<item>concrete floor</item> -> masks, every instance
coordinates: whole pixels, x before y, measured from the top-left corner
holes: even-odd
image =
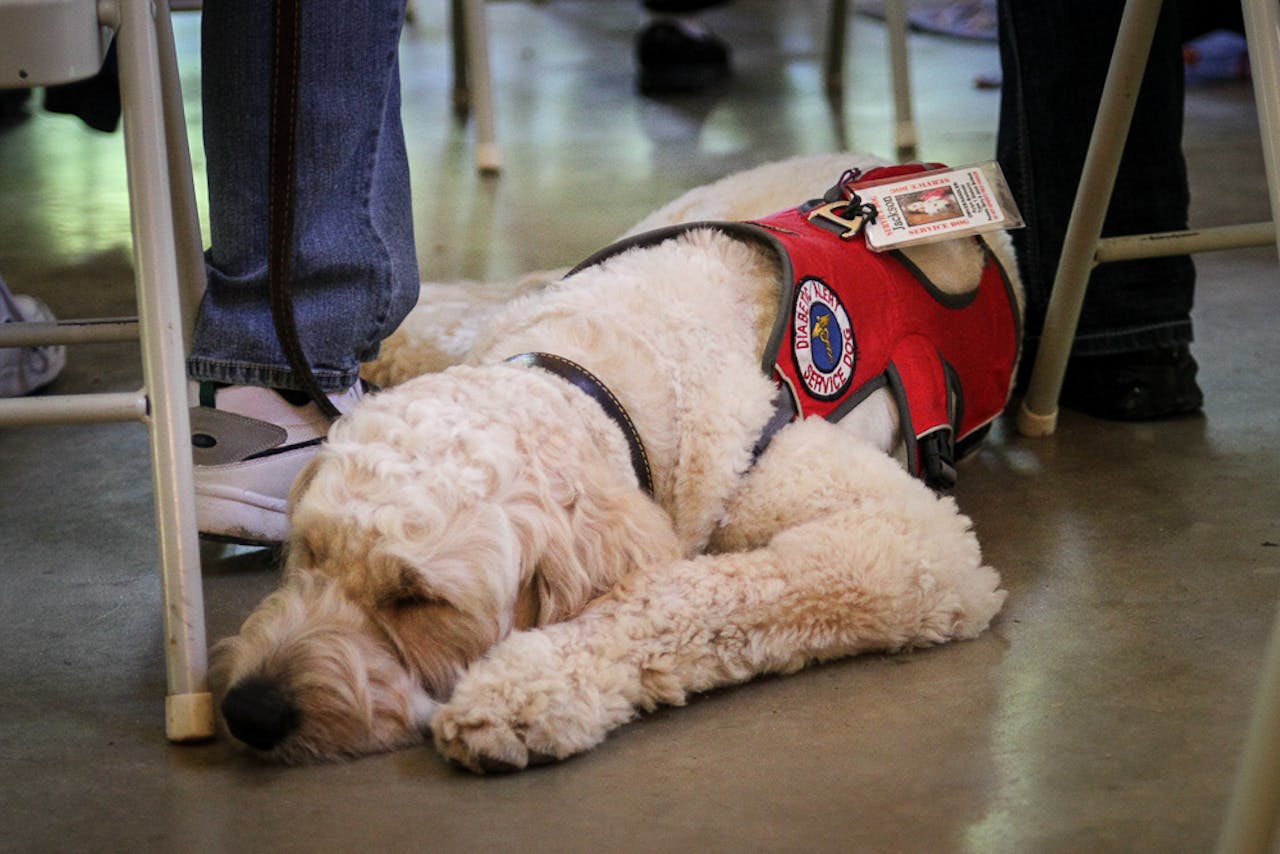
[[[1280,389],[1274,379],[1280,344],[1269,319],[1280,315],[1276,252],[1266,249],[1202,255],[1195,323],[1206,405],[1203,417],[1145,425],[1110,424],[1065,412],[1057,436],[1030,442],[1004,428],[962,472],[959,495],[1012,596],[991,631],[977,641],[895,657],[867,656],[700,697],[683,709],[664,709],[620,731],[590,755],[516,776],[481,779],[450,769],[429,746],[342,765],[294,769],[261,766],[220,742],[178,748],[163,740],[161,617],[144,428],[134,425],[0,430],[0,850],[8,851],[610,851],[1163,852],[1208,850],[1224,813],[1280,584]],[[498,277],[577,261],[663,201],[730,170],[780,156],[845,148],[891,151],[884,38],[879,23],[856,20],[848,94],[835,112],[821,94],[817,46],[825,3],[740,0],[712,18],[736,48],[734,80],[720,95],[659,104],[634,95],[630,40],[640,21],[638,4],[559,0],[554,4],[490,3],[500,136],[508,166],[499,180],[480,180],[471,169],[468,131],[450,117],[444,4],[424,3],[404,45],[405,93],[422,272],[427,279]],[[0,270],[16,291],[42,294],[61,316],[132,313],[128,223],[120,138],[88,132],[75,120],[34,111],[28,120],[0,131]],[[1237,82],[1192,91],[1187,136],[1197,226],[1268,217],[1251,91]],[[995,46],[913,36],[913,68],[924,158],[961,163],[992,156],[998,94],[973,88],[973,77],[998,71]],[[210,638],[230,634],[275,579],[270,553],[208,546],[203,557]],[[140,377],[130,344],[77,349],[55,391],[129,389]],[[198,92],[197,17],[177,21],[189,98]]]

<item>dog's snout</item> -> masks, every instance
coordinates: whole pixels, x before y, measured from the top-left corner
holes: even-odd
[[[299,715],[297,709],[280,688],[264,680],[249,680],[239,683],[227,693],[221,705],[221,711],[231,734],[241,741],[258,750],[269,750],[279,744],[299,725]]]

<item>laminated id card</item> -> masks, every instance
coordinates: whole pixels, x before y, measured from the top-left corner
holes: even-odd
[[[868,184],[853,184],[854,189],[863,202],[875,206],[876,218],[863,228],[870,249],[881,251],[948,239],[995,230],[1021,227],[1023,222],[1009,191],[998,162],[990,161],[974,165],[920,172]]]

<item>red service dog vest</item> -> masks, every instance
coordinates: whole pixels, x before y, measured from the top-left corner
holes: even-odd
[[[695,228],[715,228],[733,236],[762,243],[776,252],[783,271],[780,310],[762,359],[762,368],[788,389],[795,417],[819,416],[836,422],[876,390],[887,387],[895,396],[907,445],[908,468],[938,489],[954,485],[954,460],[973,448],[1006,404],[1022,334],[1012,287],[995,257],[977,237],[955,238],[978,241],[986,259],[978,288],[956,296],[939,290],[900,251],[873,253],[862,237],[809,213],[822,202],[814,202],[748,223],[702,222],[683,224],[642,234],[600,251],[574,269],[574,273],[627,249],[659,243]],[[881,177],[875,169],[863,179]]]

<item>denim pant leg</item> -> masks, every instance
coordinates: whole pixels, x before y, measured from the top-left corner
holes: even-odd
[[[406,151],[401,123],[397,51],[406,0],[307,0],[303,8],[296,171],[295,244],[292,287],[299,340],[323,389],[336,392],[355,383],[360,362],[375,357],[380,344],[415,304],[419,288]],[[297,388],[272,326],[267,281],[268,146],[273,4],[259,0],[205,0],[202,25],[203,117],[209,191],[211,246],[207,253],[208,288],[198,316],[188,372],[194,379],[285,388]]]
[[[1036,348],[1124,3],[1113,0],[999,0],[1000,42],[1003,78],[998,155],[1028,227],[1013,233],[1027,294],[1027,366]],[[1177,3],[1167,2],[1161,15],[1103,233],[1108,236],[1187,228],[1189,196],[1181,143],[1184,82]],[[1189,256],[1103,264],[1092,274],[1072,354],[1097,355],[1145,350],[1189,342],[1195,271]]]

